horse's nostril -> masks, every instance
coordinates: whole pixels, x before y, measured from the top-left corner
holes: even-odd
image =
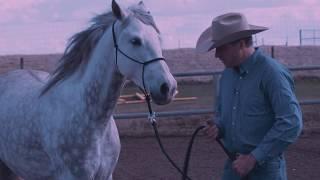
[[[169,87],[168,87],[167,83],[163,83],[160,88],[160,91],[162,95],[167,95],[169,91]]]

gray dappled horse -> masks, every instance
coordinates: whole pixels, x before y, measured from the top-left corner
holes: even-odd
[[[158,104],[166,104],[171,101],[176,90],[176,82],[162,56],[159,33],[152,17],[141,2],[124,10],[116,2],[112,0],[112,11],[96,16],[89,28],[73,36],[56,70],[50,75],[45,72],[30,70],[16,70],[0,76],[0,179],[5,180],[20,177],[26,180],[111,180],[113,171],[116,165],[120,150],[120,143],[117,129],[112,115],[126,78],[130,80],[150,94],[154,102]]]

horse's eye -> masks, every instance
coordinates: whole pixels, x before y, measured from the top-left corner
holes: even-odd
[[[142,44],[141,39],[137,38],[133,38],[131,41],[132,44],[136,46],[141,46]]]

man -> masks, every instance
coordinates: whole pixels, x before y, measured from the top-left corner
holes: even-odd
[[[234,180],[244,178],[252,180],[280,180],[287,179],[285,162],[283,154],[288,145],[294,142],[300,134],[302,127],[302,114],[296,97],[294,93],[294,85],[292,77],[288,70],[271,57],[267,56],[259,49],[253,48],[252,35],[267,30],[267,28],[248,24],[245,16],[239,13],[228,13],[217,17],[212,21],[212,25],[202,33],[197,43],[196,50],[199,52],[206,52],[215,49],[215,56],[221,60],[226,67],[222,74],[219,84],[219,91],[217,101],[217,115],[214,123],[210,123],[205,129],[206,134],[212,139],[221,138],[225,148],[237,157],[234,161],[228,160],[225,165],[222,179],[227,180]]]

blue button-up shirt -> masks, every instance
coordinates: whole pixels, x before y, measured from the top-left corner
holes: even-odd
[[[283,66],[275,60],[270,57],[263,54],[261,50],[256,49],[254,53],[237,68],[226,68],[222,74],[220,81],[219,92],[217,102],[217,114],[216,123],[220,130],[226,148],[230,151],[245,154],[251,153],[255,157],[258,162],[263,162],[268,159],[280,155],[290,143],[296,140],[302,129],[302,114],[296,97],[294,93],[294,83],[290,72]]]

